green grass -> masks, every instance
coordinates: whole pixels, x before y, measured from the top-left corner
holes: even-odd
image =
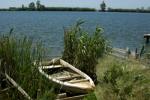
[[[150,86],[149,88],[150,80],[150,70],[149,68],[145,69],[143,65],[138,61],[131,59],[133,60],[121,60],[111,56],[106,56],[103,58],[99,59],[99,63],[97,66],[97,74],[99,82],[99,83],[96,88],[95,94],[96,94],[98,100],[110,100],[111,97],[111,100],[148,100],[150,97]]]
[[[55,97],[55,93],[53,89],[53,87],[54,85],[49,82],[45,77],[41,76],[41,75],[38,70],[38,66],[39,66],[38,62],[42,61],[42,60],[44,56],[43,48],[41,44],[42,43],[39,43],[33,44],[32,40],[29,40],[27,37],[19,38],[11,34],[12,31],[11,30],[9,35],[5,35],[0,37],[0,58],[1,62],[0,67],[0,72],[4,74],[5,72],[13,78],[33,99],[43,98],[41,97],[45,96],[45,91],[51,92],[51,96],[52,98]],[[20,95],[17,90],[13,89],[10,89],[9,93],[10,95],[8,96],[12,97],[12,99],[16,100],[16,98],[20,97]],[[36,59],[37,63],[35,66],[33,63]],[[53,97],[52,95],[53,93]]]

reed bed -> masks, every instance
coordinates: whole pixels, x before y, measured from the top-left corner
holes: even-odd
[[[17,37],[12,35],[12,31],[14,30],[11,30],[9,34],[1,36],[0,39],[0,59],[1,63],[0,66],[0,70],[2,74],[6,73],[14,79],[33,99],[39,99],[44,97],[45,99],[45,96],[51,96],[49,97],[53,98],[55,97],[55,93],[53,87],[55,85],[51,84],[50,83],[50,82],[40,75],[39,71],[38,70],[39,62],[42,61],[42,60],[44,56],[44,50],[41,44],[42,43],[33,43],[33,41],[28,39],[27,37],[20,38],[20,39]],[[12,99],[16,100],[16,98],[21,99],[22,99],[20,95],[17,90],[12,89],[8,92],[10,92],[10,95],[8,96],[12,97]],[[37,63],[35,66],[33,63],[35,60]],[[48,94],[49,92],[49,95]]]
[[[103,29],[99,27],[96,27],[96,29],[92,36],[89,35],[85,30],[81,28],[81,25],[85,22],[83,21],[78,21],[75,25],[67,29],[65,29],[64,34],[64,46],[63,59],[79,68],[81,70],[89,75],[95,82],[97,81],[96,70],[96,66],[98,62],[98,58],[104,56],[102,55],[109,52],[108,46],[109,44],[108,42],[103,35]]]

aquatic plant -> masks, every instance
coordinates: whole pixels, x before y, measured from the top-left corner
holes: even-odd
[[[107,41],[102,34],[103,30],[102,28],[97,27],[95,32],[94,32],[92,36],[91,36],[79,26],[85,22],[81,21],[78,21],[75,26],[74,26],[67,30],[65,30],[64,41],[64,46],[63,59],[79,68],[81,70],[86,73],[96,82],[97,78],[96,73],[96,66],[98,58],[102,56],[104,53],[108,53],[108,43]]]
[[[75,53],[76,49],[78,40],[77,41],[78,36],[77,35],[81,33],[79,33],[80,31],[80,25],[83,23],[81,22],[77,22],[77,24],[75,26],[68,29],[64,29],[64,48],[63,57],[61,57],[69,63],[72,64],[74,63],[75,55],[76,51]]]
[[[50,89],[53,88],[54,85],[49,83],[49,81],[45,79],[45,78],[41,76],[38,70],[39,62],[42,61],[44,55],[43,48],[41,44],[42,43],[34,43],[26,37],[20,38],[13,36],[12,33],[13,30],[12,29],[8,35],[4,35],[0,37],[0,61],[1,59],[0,70],[2,74],[6,73],[11,77],[27,92],[33,99],[37,99],[43,95],[44,91],[52,90]],[[21,95],[16,91],[15,93],[14,89],[13,89],[9,91],[11,95],[10,96],[14,97],[15,100],[18,95]],[[35,66],[33,63],[35,60],[37,63]]]

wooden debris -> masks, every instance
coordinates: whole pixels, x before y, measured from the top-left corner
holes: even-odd
[[[67,97],[66,93],[61,93],[60,95],[59,93],[56,100],[81,100],[87,95],[85,94],[84,94],[72,96]]]
[[[17,88],[28,100],[32,100],[32,98],[21,88],[22,87],[18,85],[6,72],[5,74],[6,78],[13,84],[13,86]]]

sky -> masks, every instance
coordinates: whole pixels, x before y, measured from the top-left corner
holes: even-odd
[[[40,0],[42,5],[43,3],[45,6],[54,7],[84,7],[93,8],[100,9],[100,4],[103,0]],[[117,8],[139,8],[143,7],[146,8],[150,7],[150,0],[104,0],[106,4],[108,6],[106,7]],[[0,0],[0,8],[18,7],[21,7],[22,3],[23,4],[26,6],[28,6],[29,3],[33,1],[34,2],[38,1],[36,0]]]

